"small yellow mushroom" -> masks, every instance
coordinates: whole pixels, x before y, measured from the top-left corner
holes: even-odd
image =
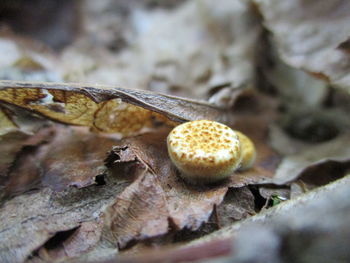
[[[254,144],[247,136],[242,133],[238,131],[235,131],[238,136],[240,142],[241,148],[241,164],[239,168],[240,171],[246,170],[252,167],[255,161],[256,157],[256,150]]]
[[[227,126],[214,121],[204,120],[187,122],[176,127],[169,134],[167,140],[168,152],[173,164],[177,167],[180,172],[180,176],[186,180],[193,183],[210,183],[222,180],[230,176],[239,166],[241,162],[241,148],[237,133]]]

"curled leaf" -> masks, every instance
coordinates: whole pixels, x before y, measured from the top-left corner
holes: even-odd
[[[318,0],[314,0],[306,2],[301,0],[291,1],[286,2],[277,0],[271,0],[265,1],[259,0],[255,0],[259,7],[264,18],[266,27],[272,32],[275,42],[283,60],[294,67],[302,69],[313,74],[314,76],[327,81],[336,86],[341,87],[350,92],[350,72],[349,54],[346,50],[346,40],[348,40],[350,35],[349,25],[350,21],[349,13],[350,7],[349,1],[341,0],[329,1],[320,5]]]
[[[227,116],[224,111],[205,102],[202,102],[137,90],[129,90],[125,89],[100,86],[88,86],[76,84],[37,83],[0,81],[0,101],[21,107],[41,114],[51,119],[61,122],[69,124],[91,127],[100,131],[109,132],[117,132],[125,135],[134,133],[139,131],[145,127],[155,127],[160,122],[172,123],[169,120],[180,122],[197,119],[211,119],[218,120],[223,122],[227,121]]]
[[[276,184],[284,184],[292,181],[296,179],[309,169],[315,169],[312,167],[316,167],[324,164],[328,162],[337,162],[347,164],[350,160],[350,153],[349,148],[345,146],[348,142],[350,138],[348,134],[345,134],[330,141],[324,143],[309,147],[305,150],[294,155],[289,156],[283,159],[277,170],[272,182]]]

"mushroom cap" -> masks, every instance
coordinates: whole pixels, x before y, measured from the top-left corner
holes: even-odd
[[[173,163],[180,172],[180,176],[189,181],[195,183],[208,183],[218,181],[228,177],[238,168],[241,161],[241,148],[237,133],[227,126],[214,121],[206,120],[196,120],[198,121],[187,122],[176,127],[170,132],[167,138],[168,153]]]
[[[238,136],[241,146],[241,164],[239,168],[241,171],[248,169],[252,167],[255,161],[256,157],[256,150],[254,144],[247,136],[242,133],[238,131],[235,131]]]

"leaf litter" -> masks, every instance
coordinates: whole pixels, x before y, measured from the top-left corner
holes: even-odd
[[[179,177],[167,154],[166,143],[166,137],[169,132],[169,127],[158,128],[154,131],[135,136],[128,137],[120,141],[119,137],[94,134],[83,128],[72,128],[60,125],[55,125],[49,128],[53,130],[48,143],[39,146],[32,152],[28,153],[18,160],[15,171],[10,175],[10,180],[6,187],[9,195],[16,195],[33,190],[33,184],[29,184],[28,180],[35,183],[35,189],[42,191],[48,188],[55,192],[70,191],[71,187],[83,188],[94,185],[98,185],[96,178],[101,175],[106,177],[114,177],[118,180],[129,180],[130,185],[125,188],[105,210],[101,210],[100,218],[104,223],[103,237],[113,243],[120,248],[124,248],[131,242],[164,236],[172,229],[176,230],[187,229],[194,231],[198,230],[210,217],[215,206],[219,206],[224,199],[226,193],[230,187],[240,188],[248,184],[258,184],[273,176],[273,167],[278,164],[279,158],[265,143],[258,143],[262,134],[266,134],[267,125],[260,121],[260,132],[255,132],[258,123],[254,118],[244,124],[236,121],[237,129],[241,125],[257,144],[259,155],[256,167],[251,171],[242,173],[236,177],[216,186],[192,186],[185,182]],[[242,215],[252,213],[252,206],[248,208],[240,207]],[[248,196],[252,197],[250,190],[246,189]],[[63,254],[56,252],[57,257]],[[106,167],[102,162],[106,159]],[[112,149],[110,155],[106,153]],[[12,185],[12,181],[18,184]]]
[[[183,3],[165,10],[133,5],[126,7],[130,13],[122,30],[118,32],[125,42],[116,48],[110,45],[112,40],[102,37],[92,53],[84,38],[96,34],[103,36],[103,31],[94,32],[93,21],[87,35],[82,34],[74,43],[61,51],[60,57],[49,50],[38,51],[33,41],[8,34],[1,36],[0,48],[11,50],[0,67],[0,80],[1,200],[1,241],[1,257],[5,262],[11,259],[20,262],[65,261],[69,262],[98,261],[115,258],[118,253],[141,253],[144,249],[191,240],[254,215],[271,206],[283,205],[283,201],[344,176],[349,171],[349,157],[344,146],[348,140],[348,130],[346,98],[333,86],[346,88],[346,67],[329,70],[330,66],[344,59],[347,40],[335,39],[323,47],[296,60],[286,47],[298,49],[294,41],[306,36],[291,37],[292,42],[287,42],[278,26],[284,21],[293,24],[292,15],[282,18],[273,13],[284,7],[270,1],[265,2],[255,1],[256,6],[238,1],[229,2],[222,0],[222,5],[204,1]],[[238,172],[228,180],[216,185],[190,185],[179,177],[167,154],[166,137],[171,128],[182,122],[197,119],[210,119],[219,121],[247,134],[256,145],[258,155],[255,167],[243,172]],[[256,65],[257,39],[268,32],[263,31],[263,25],[271,31],[267,43],[280,52],[259,55],[275,62],[262,66],[265,80],[278,94],[269,94],[255,81]],[[167,39],[171,28],[180,28],[176,40],[178,45],[162,46],[148,35]],[[306,20],[305,29],[316,28],[320,25],[305,10],[299,15]],[[326,54],[336,52],[338,61],[316,65],[314,61]],[[332,119],[337,132],[327,137],[323,120]],[[91,82],[86,84],[27,82],[32,80]],[[311,128],[321,130],[317,138],[304,136]],[[107,0],[96,12],[112,12]],[[330,28],[346,22],[346,17],[332,22]],[[138,87],[139,90],[116,88],[110,84],[122,87]],[[139,27],[146,21],[154,27]],[[59,60],[71,56],[72,63]],[[186,96],[186,99],[157,92]],[[299,2],[295,0],[293,8],[299,8]],[[320,38],[324,38],[331,31],[327,30]],[[169,21],[160,24],[166,15]],[[191,26],[185,26],[189,18]],[[330,49],[336,44],[337,51]],[[199,42],[203,48],[198,50]]]
[[[340,0],[325,3],[321,5],[317,5],[317,1],[311,1],[307,3],[300,0],[296,1],[292,1],[287,4],[274,0],[265,1],[257,0],[256,2],[263,16],[267,28],[272,32],[274,40],[283,60],[288,64],[299,69],[303,69],[307,72],[311,73],[316,77],[325,80],[334,86],[342,88],[349,92],[349,54],[343,44],[349,39],[350,31],[346,25],[349,24],[349,20],[348,11],[350,7],[348,1]]]

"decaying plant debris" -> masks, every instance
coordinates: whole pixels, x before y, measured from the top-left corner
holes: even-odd
[[[318,260],[317,251],[328,246],[324,239],[328,232],[340,248],[332,250],[334,257],[349,260],[344,249],[350,242],[339,243],[344,223],[336,218],[349,214],[348,204],[340,199],[348,196],[348,175],[350,167],[349,136],[350,120],[349,68],[350,54],[348,50],[350,5],[344,0],[335,0],[320,4],[295,0],[287,2],[267,0],[173,1],[97,1],[87,0],[72,4],[64,2],[37,10],[55,14],[44,27],[40,21],[33,22],[32,27],[20,27],[28,19],[42,19],[29,4],[24,5],[28,18],[20,8],[23,1],[17,0],[16,5],[0,4],[0,20],[9,27],[0,31],[0,111],[0,262],[164,262],[198,261],[219,256],[218,262],[260,262],[275,262],[299,260]],[[184,122],[199,119],[216,120],[244,133],[251,138],[257,148],[257,159],[253,168],[235,174],[229,179],[213,185],[192,185],[182,180],[167,154],[166,137],[173,127]],[[22,20],[14,21],[7,15],[1,18],[2,10],[14,12]],[[53,43],[49,37],[60,28],[59,41]],[[308,247],[298,246],[311,239],[316,245]],[[73,19],[64,23],[65,14]],[[261,242],[266,238],[269,244],[264,247]],[[329,202],[330,198],[338,205],[333,207]],[[316,217],[325,218],[326,226]],[[296,255],[298,247],[303,254]]]

